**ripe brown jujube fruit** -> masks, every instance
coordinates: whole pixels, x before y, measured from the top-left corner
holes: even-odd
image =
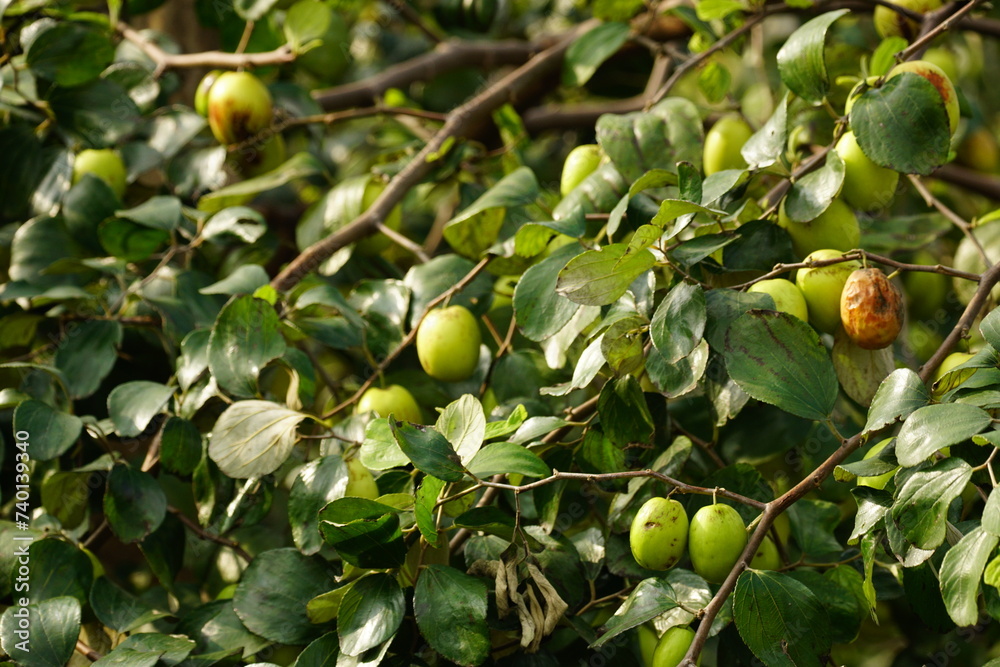
[[[903,321],[903,300],[900,290],[877,268],[855,270],[849,277],[841,294],[840,309],[842,323],[849,338],[861,348],[871,350],[884,348],[892,344],[900,332]]]

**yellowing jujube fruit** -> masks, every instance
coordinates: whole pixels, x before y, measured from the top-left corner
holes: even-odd
[[[906,72],[910,72],[926,78],[938,91],[945,105],[951,134],[954,134],[957,128],[960,114],[959,104],[956,91],[952,82],[941,68],[931,62],[920,60],[901,62],[890,71],[889,79]]]
[[[703,168],[706,175],[729,169],[745,169],[747,165],[741,154],[741,148],[752,135],[754,131],[741,116],[732,114],[721,117],[706,134],[704,143]]]
[[[819,330],[826,333],[834,333],[840,325],[840,299],[843,288],[851,272],[861,268],[861,264],[853,259],[845,262],[819,267],[799,269],[796,275],[796,284],[802,292],[808,305],[810,323]],[[841,251],[830,249],[823,249],[813,252],[807,257],[805,261],[819,261],[841,257]]]
[[[724,504],[716,504],[702,507],[691,520],[689,530],[688,549],[694,571],[708,581],[714,583],[721,583],[730,573],[746,546],[747,537],[744,523],[736,509]]]
[[[207,118],[208,114],[208,94],[211,88],[217,80],[224,72],[223,70],[215,69],[206,74],[199,83],[195,93],[194,102],[195,111],[200,115]]]
[[[653,657],[652,667],[676,667],[680,664],[694,640],[695,634],[693,630],[686,626],[673,626],[666,631],[657,644]],[[700,664],[700,655],[697,663]]]
[[[750,564],[751,568],[759,570],[778,570],[781,566],[780,558],[775,544],[770,537],[765,536],[761,544],[758,548],[753,557]]]
[[[840,308],[841,320],[846,333],[853,343],[864,349],[880,349],[891,345],[901,331],[903,320],[903,298],[899,290],[885,275],[879,268],[870,268],[854,271],[848,278],[841,293]]]
[[[643,567],[654,570],[666,570],[676,565],[683,555],[688,536],[688,520],[683,505],[675,500],[655,496],[644,503],[633,520],[630,530],[630,546],[637,563]]]
[[[850,250],[857,247],[860,239],[860,227],[854,212],[841,199],[833,199],[827,209],[811,221],[803,222],[794,221],[787,215],[784,201],[779,210],[778,225],[786,230],[791,238],[793,249],[798,256],[803,257],[817,250],[823,249]]]
[[[748,292],[769,294],[773,300],[777,311],[787,313],[803,321],[808,323],[808,308],[803,294],[795,284],[787,279],[777,278],[757,282],[750,287]]]
[[[347,468],[348,476],[348,480],[345,492],[345,496],[372,499],[378,498],[380,494],[374,477],[370,470],[362,463],[358,457],[353,457],[345,460]]]
[[[230,145],[243,141],[265,129],[271,122],[273,113],[272,98],[266,86],[255,76],[248,72],[225,72],[219,76],[209,90],[207,103],[209,125],[213,134],[220,143]]]
[[[388,417],[391,413],[397,420],[418,423],[422,423],[422,415],[418,404],[410,392],[400,385],[391,385],[385,389],[374,387],[369,388],[362,396],[357,405],[357,412],[362,413],[373,411],[380,417]]]
[[[898,182],[899,175],[896,171],[882,167],[871,160],[862,150],[853,132],[847,132],[840,139],[834,148],[845,164],[845,173],[841,195],[853,207],[867,211],[881,209],[887,207],[893,199]]]
[[[575,147],[567,156],[561,173],[560,190],[561,195],[565,197],[571,191],[577,187],[583,180],[597,169],[600,164],[603,155],[599,146],[595,144],[588,144]]]
[[[919,35],[920,25],[916,22],[889,7],[879,5],[874,8],[873,17],[875,28],[879,35],[884,38],[894,36],[900,36],[909,41],[914,39]],[[893,4],[913,11],[918,13],[925,14],[942,6],[942,0],[897,0]]]
[[[858,477],[856,482],[857,486],[865,486],[876,489],[882,490],[893,476],[898,468],[880,475],[868,477]],[[872,446],[864,455],[863,460],[869,459],[875,456],[891,442],[893,438],[887,438]]]
[[[475,318],[469,310],[462,306],[456,305],[430,311],[424,318],[419,327],[416,338],[416,347],[419,360],[426,373],[436,379],[449,382],[468,379],[474,372],[478,363],[481,340],[481,335]]]
[[[126,182],[127,172],[123,161],[119,154],[114,149],[85,149],[76,155],[73,166],[72,184],[75,184],[81,180],[85,174],[90,173],[104,181],[120,199],[126,190]]]

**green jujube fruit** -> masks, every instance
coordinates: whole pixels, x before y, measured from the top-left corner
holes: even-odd
[[[743,520],[734,508],[723,504],[715,504],[701,508],[693,517],[690,524],[688,540],[689,553],[694,571],[708,581],[714,583],[721,583],[730,572],[742,553],[747,543],[746,529]]]
[[[632,552],[638,564],[648,569],[657,570],[666,570],[677,564],[683,555],[688,535],[688,518],[682,504],[675,500],[661,497],[655,497],[650,499],[640,508],[632,522],[630,530],[630,543]]]
[[[775,544],[771,538],[765,536],[762,542],[759,546],[750,563],[751,568],[759,570],[778,570],[781,566],[780,558]]]
[[[660,639],[654,652],[653,659],[653,667],[676,667],[680,664],[694,640],[695,633],[689,626],[675,626],[668,629]],[[701,663],[700,655],[697,664]]]

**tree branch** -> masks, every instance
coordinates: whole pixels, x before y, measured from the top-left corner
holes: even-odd
[[[207,532],[199,525],[188,517],[179,509],[168,505],[167,510],[179,518],[179,520],[200,538],[232,549],[240,558],[249,563],[253,559],[239,544],[232,540]]]
[[[233,69],[285,64],[294,61],[296,56],[286,45],[275,50],[261,53],[230,53],[219,51],[210,51],[188,54],[170,54],[121,21],[116,27],[123,37],[137,46],[157,64],[156,77],[171,68],[214,67]]]
[[[371,207],[349,224],[306,249],[275,277],[271,284],[279,292],[287,291],[339,249],[376,232],[378,222],[383,222],[394,207],[405,197],[406,193],[434,169],[437,156],[448,150],[455,139],[463,136],[496,109],[515,99],[522,90],[557,67],[561,62],[566,50],[579,34],[594,27],[597,22],[592,20],[579,25],[554,46],[536,56],[523,66],[505,76],[483,92],[450,113],[445,124],[414,158],[391,181]]]
[[[940,167],[932,173],[933,177],[995,200],[1000,202],[1000,179],[956,164],[950,163]]]

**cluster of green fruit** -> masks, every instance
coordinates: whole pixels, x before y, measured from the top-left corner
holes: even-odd
[[[425,372],[432,378],[445,382],[457,382],[469,379],[475,371],[479,361],[481,337],[475,316],[464,306],[453,305],[443,308],[433,309],[426,314],[417,330],[415,341],[418,358]],[[359,413],[374,412],[380,417],[387,417],[391,414],[398,420],[422,424],[422,412],[411,392],[401,385],[393,384],[384,389],[372,387],[363,394],[356,407]]]
[[[653,570],[667,570],[678,564],[687,552],[693,571],[710,583],[720,583],[730,574],[747,545],[747,528],[738,512],[731,506],[719,503],[704,506],[696,512],[689,522],[684,506],[678,501],[670,498],[654,497],[645,502],[634,517],[630,530],[630,547],[636,562],[642,567]],[[653,653],[652,666],[657,667],[676,667],[683,658],[695,634],[688,627],[674,627],[667,631],[659,640]],[[777,548],[771,537],[765,537],[749,565],[753,569],[777,570],[781,565]]]

